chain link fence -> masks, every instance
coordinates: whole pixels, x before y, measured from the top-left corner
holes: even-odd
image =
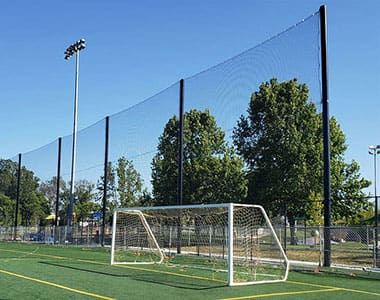
[[[59,245],[75,245],[88,247],[97,246],[101,246],[101,226],[98,224],[79,224],[69,228],[66,226],[32,226],[28,227],[18,226],[15,233],[14,227],[0,227],[0,241],[10,241],[14,240],[20,242],[38,243],[42,244]],[[106,226],[105,231],[105,245],[111,245],[112,233],[112,226]],[[70,240],[69,242],[68,232],[70,232]]]
[[[379,252],[379,245],[375,246],[375,234],[376,230],[373,226],[363,225],[359,226],[334,226],[330,228],[331,238],[331,257],[333,265],[338,266],[367,267],[379,266],[379,257],[376,265],[376,248]],[[296,264],[309,263],[316,265],[323,265],[323,234],[324,228],[321,226],[296,226],[292,227],[288,226],[276,226],[276,232],[287,254],[288,258]]]
[[[375,267],[380,265],[379,255],[376,263],[376,249],[379,253],[380,247],[375,245],[375,228],[371,226],[334,226],[330,228],[332,248],[331,251],[332,262],[334,266],[367,268]],[[292,265],[316,266],[323,265],[323,226],[295,226],[293,227],[275,226],[275,230],[282,245]],[[68,242],[67,238],[68,226],[43,226],[17,227],[16,234],[16,241],[22,242],[37,243],[55,245],[66,245],[88,247],[94,247],[101,246],[101,226],[96,223],[87,223],[83,223],[72,227],[72,242]],[[14,227],[0,227],[0,241],[10,241],[14,240]],[[112,236],[112,226],[106,226],[105,233],[105,245],[110,247]],[[184,236],[183,244],[190,243],[191,236]]]

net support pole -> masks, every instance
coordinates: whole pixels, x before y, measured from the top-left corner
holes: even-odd
[[[103,187],[103,191],[102,212],[102,229],[101,244],[104,248],[105,235],[106,217],[107,193],[108,177],[108,168],[109,138],[109,117],[108,115],[105,119],[105,136],[104,167],[104,173],[103,180],[104,178]]]
[[[179,100],[179,112],[178,135],[178,172],[177,195],[177,205],[182,205],[183,203],[183,153],[184,149],[183,142],[184,118],[184,79],[180,79]]]
[[[327,56],[327,17],[326,6],[322,5],[319,10],[320,16],[320,27],[321,49],[321,73],[322,95],[322,100],[323,146],[324,172],[324,267],[331,267],[331,241],[330,237],[331,215],[331,204],[330,159],[330,139],[329,116],[328,81]]]
[[[179,83],[180,83],[179,92],[179,111],[178,134],[178,171],[177,194],[177,205],[183,205],[183,157],[184,148],[183,144],[184,116],[184,79],[181,79]],[[181,232],[182,228],[181,227],[181,219],[180,221],[181,216],[178,216],[177,235],[177,253],[180,254],[181,252],[181,243],[182,239]]]
[[[60,190],[61,164],[61,155],[62,139],[60,136],[58,139],[58,150],[57,165],[57,169],[56,188],[56,194],[55,213],[55,228],[57,228],[58,224],[59,205],[60,195]]]
[[[18,158],[18,162],[17,181],[16,200],[15,212],[14,219],[14,235],[13,239],[16,240],[17,230],[18,219],[18,215],[20,199],[20,194],[21,176],[21,167],[22,155],[23,154],[19,153]]]

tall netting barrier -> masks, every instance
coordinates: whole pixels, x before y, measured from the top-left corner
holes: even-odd
[[[179,84],[176,83],[152,97],[128,109],[114,115],[110,116],[109,147],[109,160],[114,180],[109,199],[111,207],[127,207],[139,205],[156,205],[161,204],[166,205],[175,203],[176,199],[177,176],[178,172],[177,163],[177,147],[179,100]],[[159,190],[158,186],[166,186],[165,191]]]
[[[101,230],[102,207],[104,184],[105,139],[105,120],[101,120],[96,123],[77,132],[77,141],[75,165],[73,199],[71,200],[71,195],[70,191],[71,187],[72,149],[73,137],[70,135],[63,138],[62,143],[62,165],[61,170],[62,177],[60,185],[63,193],[62,202],[62,216],[65,221],[62,225],[67,225],[70,201],[72,201],[72,212],[70,233],[62,232],[61,236],[66,238],[70,242],[78,244],[88,243],[92,243],[96,244],[100,242],[99,237]],[[68,230],[62,226],[62,230]]]
[[[259,91],[260,86],[275,79],[280,83],[295,79],[301,84],[307,84],[309,100],[319,106],[321,97],[320,76],[320,32],[319,14],[317,13],[294,26],[272,38],[238,55],[189,78],[185,79],[185,112],[193,110],[203,111],[208,110],[211,116],[215,119],[216,123],[226,134],[226,140],[231,141],[232,133],[241,115],[246,116],[250,101],[254,93]]]
[[[7,173],[1,178],[5,183],[0,185],[0,199],[4,205],[0,226],[4,236],[36,241],[96,245],[111,245],[113,210],[124,207],[146,207],[232,203],[260,204],[265,208],[274,224],[277,235],[290,260],[302,263],[322,264],[323,250],[337,264],[370,266],[379,251],[376,236],[379,232],[368,226],[353,227],[321,226],[328,218],[323,219],[324,199],[324,152],[323,135],[322,100],[324,55],[323,9],[266,41],[200,73],[181,80],[153,96],[129,108],[104,119],[78,132],[77,137],[73,190],[71,184],[73,136],[69,135],[36,150],[22,154],[21,177],[17,176],[19,156],[0,161],[0,175]],[[352,212],[367,212],[369,205],[364,196],[353,199],[344,190],[345,180],[340,176],[331,176],[332,217],[341,216],[340,220],[354,219]],[[174,225],[165,231],[165,241],[156,241],[171,253],[189,252],[198,229],[184,226],[185,230],[179,230]],[[333,117],[330,121],[330,132],[335,142],[331,144],[331,170],[337,174],[346,174],[351,165],[345,163],[343,133]],[[151,233],[145,231],[139,241],[145,241],[142,247],[157,248]],[[141,214],[129,215],[128,223],[131,228],[142,226]],[[10,227],[14,225],[41,228],[25,234],[21,226],[17,232]],[[240,253],[232,253],[236,261],[254,249],[249,245]],[[210,238],[222,239],[224,233],[215,227]],[[153,261],[162,259],[162,252],[152,251]],[[260,246],[266,254],[265,243],[274,244],[264,237]],[[213,245],[212,251],[220,251],[222,243]],[[16,193],[18,179],[20,179],[19,202]],[[58,149],[61,141],[61,160],[58,159]],[[244,237],[235,226],[237,236]],[[243,244],[250,239],[238,238]],[[52,231],[50,225],[59,225]],[[263,232],[260,224],[256,231]],[[58,161],[61,170],[58,176]],[[205,240],[208,234],[204,228]]]
[[[35,150],[22,154],[21,167],[19,210],[20,222],[21,227],[18,228],[18,236],[24,240],[39,241],[54,241],[54,232],[53,227],[55,223],[55,213],[57,189],[57,163],[58,143],[57,140]],[[47,230],[40,230],[39,226],[47,226]]]
[[[322,159],[322,142],[321,127],[316,124],[321,124],[320,33],[320,15],[316,13],[287,30],[260,44],[222,63],[184,80],[184,158],[183,203],[204,203],[233,202],[260,204],[265,207],[273,218],[279,218],[294,226],[295,218],[303,218],[308,212],[303,208],[310,208],[314,199],[300,198],[299,202],[293,195],[305,195],[313,188],[316,193],[316,200],[322,201],[323,192]],[[308,137],[303,131],[312,127],[316,134],[313,138]],[[315,144],[319,151],[304,149],[303,145]],[[296,251],[289,251],[289,259],[300,259]],[[300,182],[295,181],[295,173],[300,173]],[[312,157],[311,152],[318,153],[316,159]],[[307,175],[312,169],[314,173]]]

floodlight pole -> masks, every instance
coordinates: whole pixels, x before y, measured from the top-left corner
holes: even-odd
[[[79,71],[79,51],[85,48],[85,40],[81,39],[66,49],[65,54],[65,59],[67,60],[75,54],[76,59],[75,80],[75,86],[74,109],[73,133],[72,148],[72,160],[71,171],[70,194],[70,199],[68,207],[67,216],[67,224],[69,235],[70,237],[72,223],[73,205],[74,201],[75,187],[75,180],[76,158],[77,132],[77,121],[78,99],[78,93]]]
[[[322,5],[319,10],[320,16],[320,28],[321,50],[321,72],[322,94],[322,101],[323,145],[324,173],[324,267],[331,267],[331,200],[331,187],[330,164],[330,138],[329,117],[328,80],[327,57],[327,17],[326,6]]]
[[[378,206],[377,185],[377,154],[380,154],[380,145],[375,145],[377,146],[369,146],[369,154],[374,156],[374,187],[375,207],[375,221],[374,236],[375,234],[374,241],[374,267],[376,268],[378,265],[378,257],[379,259],[378,250]]]
[[[70,199],[68,209],[67,223],[68,227],[72,227],[72,218],[74,198],[75,190],[75,178],[76,160],[76,156],[77,134],[77,120],[78,98],[78,90],[79,56],[79,52],[76,52],[76,60],[75,83],[75,89],[74,110],[73,133],[72,138],[73,136],[72,143],[72,160],[71,171],[70,194]]]

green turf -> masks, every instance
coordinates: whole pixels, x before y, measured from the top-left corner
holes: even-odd
[[[20,275],[57,284],[69,288],[116,299],[228,299],[249,296],[253,299],[346,299],[380,299],[380,280],[327,273],[299,272],[291,272],[288,282],[229,288],[222,282],[197,278],[182,277],[187,274],[185,269],[156,265],[131,267],[125,266],[118,267],[109,265],[109,254],[108,249],[64,247],[15,243],[0,243],[0,299],[94,299],[94,296],[87,296],[74,291],[65,290],[60,287],[47,285],[41,282],[37,282],[15,276]],[[209,277],[210,274],[203,274],[199,272],[199,277]],[[12,272],[8,274],[3,272]]]

